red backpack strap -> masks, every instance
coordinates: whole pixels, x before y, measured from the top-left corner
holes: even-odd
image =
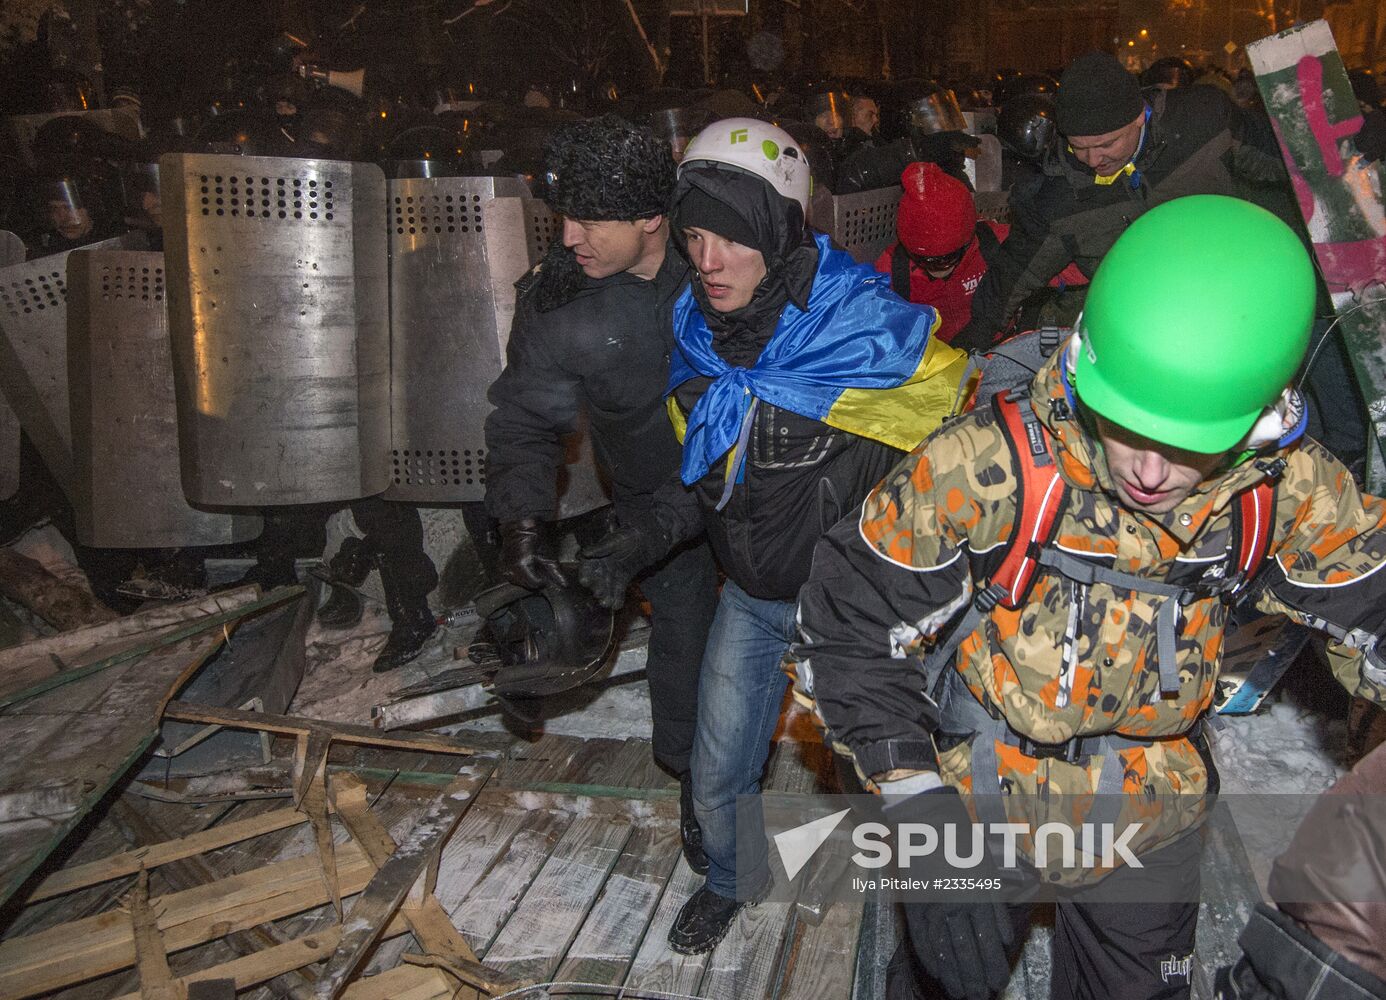
[[[1257,574],[1264,563],[1270,547],[1275,493],[1273,482],[1264,481],[1239,495],[1240,518],[1236,572],[1244,583],[1249,583]]]
[[[1043,427],[1033,410],[1026,387],[997,394],[992,405],[1013,457],[1018,489],[1017,514],[1011,539],[998,567],[992,575],[987,589],[998,603],[1010,608],[1018,607],[1026,598],[1038,567],[1038,553],[1053,540],[1068,488],[1059,474]]]

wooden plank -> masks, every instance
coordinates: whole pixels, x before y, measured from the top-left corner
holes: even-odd
[[[816,927],[796,920],[796,929],[786,955],[786,961],[779,1000],[849,1000],[852,992],[863,911],[861,902],[839,901],[830,908]]]
[[[260,595],[258,586],[246,586],[125,616],[112,622],[90,626],[32,640],[21,645],[0,651],[0,676],[8,680],[37,668],[46,674],[56,669],[53,656],[67,665],[78,664],[77,658],[109,642],[165,628],[192,619],[241,607],[258,599]]]
[[[547,981],[559,964],[630,837],[632,827],[626,819],[595,817],[580,817],[571,824],[516,909],[487,952],[487,964],[514,978],[532,981]]]
[[[451,1000],[456,990],[456,985],[437,969],[406,965],[375,976],[365,978],[351,984],[342,996],[347,1000]]]
[[[529,812],[516,809],[490,809],[470,810],[444,849],[440,859],[438,883],[434,893],[446,911],[453,915],[467,896],[507,850],[513,838],[522,827]]]
[[[149,904],[147,872],[141,872],[134,888],[127,898],[127,902],[136,954],[136,961],[143,1000],[181,1000],[172,976],[154,915]]]
[[[0,548],[0,595],[27,609],[39,618],[58,629],[67,630],[116,620],[119,615],[96,598],[89,588],[60,577],[51,572],[40,562],[7,546]]]
[[[158,814],[161,810],[153,803],[139,803],[131,798],[122,796],[112,803],[108,816],[114,825],[119,827],[133,844],[156,844],[170,840],[172,835]],[[231,873],[214,867],[205,856],[198,855],[171,862],[158,870],[164,893],[180,891],[215,882]],[[235,931],[222,938],[219,946],[236,955],[246,955],[285,943],[287,939],[275,925],[266,923],[243,931]],[[302,976],[291,974],[272,984],[280,995],[306,998],[312,985]]]
[[[138,847],[127,852],[58,871],[44,879],[25,900],[30,903],[50,898],[123,876],[137,873],[141,868],[153,869],[170,862],[198,855],[246,840],[307,822],[307,816],[293,809],[279,809],[242,820],[224,823],[185,837],[159,844]]]
[[[477,883],[458,906],[450,910],[453,922],[472,944],[477,953],[484,958],[492,941],[512,912],[571,821],[571,815],[535,809],[524,816],[521,825],[498,860]]]
[[[573,759],[586,742],[580,738],[550,734],[546,734],[533,744],[517,744],[510,756],[497,770],[496,783],[500,786],[509,786],[513,784],[566,780]]]
[[[35,826],[11,824],[0,838],[0,903],[6,902],[155,740],[157,712],[223,642],[222,632],[213,632],[162,649],[124,667],[120,672],[87,681],[101,697],[99,712],[66,711],[73,698],[63,691],[32,702],[30,707],[46,707],[46,713],[0,717],[0,743],[7,751],[0,765],[0,787],[10,790],[77,778],[82,784],[84,795],[70,814]]]
[[[443,844],[460,822],[462,815],[474,800],[480,780],[472,775],[463,775],[448,787],[411,831],[403,844],[380,866],[351,910],[341,941],[323,971],[315,988],[318,997],[338,997],[345,988],[348,979],[360,966],[385,927],[428,867],[436,860]]]
[[[444,754],[469,755],[480,752],[474,748],[442,735],[421,733],[384,733],[371,727],[235,709],[174,700],[167,705],[163,714],[164,718],[190,722],[196,722],[296,736],[317,729],[327,732],[337,742]]]
[[[744,907],[726,936],[712,952],[700,991],[705,996],[766,997],[778,977],[784,957],[784,944],[794,905],[787,902],[765,902],[758,905]]]
[[[681,843],[677,823],[667,821],[645,822],[636,828],[602,889],[601,893],[569,948],[554,978],[560,981],[607,983],[622,983],[643,939],[681,850]]]
[[[457,930],[434,894],[430,890],[419,907],[402,906],[401,915],[420,945],[432,955],[444,960],[458,977],[490,994],[509,992],[519,987],[520,983],[479,964],[473,950]],[[382,824],[368,809],[365,784],[357,780],[342,778],[333,781],[333,795],[342,821],[378,869],[396,852],[396,844]]]
[[[317,907],[328,901],[315,857],[307,856],[274,863],[203,886],[159,897],[153,903],[168,954],[230,933]],[[56,989],[132,965],[136,957],[128,917],[117,911],[111,911],[32,934],[0,942],[0,996],[21,997]],[[359,848],[349,843],[338,851],[339,876],[344,896],[360,892],[370,880],[373,869]]]
[[[642,990],[673,993],[696,994],[709,958],[707,954],[687,956],[676,953],[669,946],[667,937],[676,915],[683,905],[704,882],[704,878],[692,872],[684,859],[680,856],[639,951],[624,982],[625,986],[634,991]]]
[[[160,649],[200,635],[211,629],[227,626],[250,614],[272,607],[299,596],[304,592],[302,587],[278,588],[265,598],[222,612],[191,620],[136,639],[115,652],[94,660],[88,659],[59,671],[55,663],[48,675],[34,680],[31,675],[0,680],[0,709],[23,702],[60,687],[68,685],[115,666],[135,660]]]
[[[638,789],[668,789],[677,787],[677,781],[663,772],[655,762],[650,740],[632,738],[626,740],[616,752],[610,756],[605,766],[593,775],[592,781],[600,785]]]

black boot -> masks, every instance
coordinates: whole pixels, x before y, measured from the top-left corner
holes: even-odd
[[[384,646],[374,662],[372,670],[378,673],[392,670],[413,660],[438,628],[435,616],[428,606],[426,600],[420,599],[417,605],[413,604],[406,607],[395,607],[393,602],[386,601],[391,611],[392,628]]]
[[[363,610],[361,595],[354,589],[362,585],[374,566],[374,561],[364,541],[352,535],[343,540],[337,552],[328,563],[329,597],[317,611],[317,620],[325,629],[345,629],[354,627],[361,621]]]
[[[708,870],[708,861],[703,845],[702,831],[696,816],[694,807],[690,775],[686,774],[680,775],[680,832],[683,855],[691,870],[698,875],[706,875]]]
[[[669,932],[668,941],[674,951],[687,955],[701,954],[712,950],[723,938],[735,920],[737,914],[747,903],[725,897],[704,886],[695,892],[680,910]]]

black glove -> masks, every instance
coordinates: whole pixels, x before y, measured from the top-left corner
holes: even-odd
[[[952,1000],[986,1000],[999,994],[1009,983],[1015,932],[1006,906],[998,900],[950,901],[945,897],[937,901],[902,901],[908,938],[920,964],[934,978]],[[883,809],[888,823],[923,822],[938,828],[941,842],[945,825],[957,824],[970,831],[972,821],[955,788],[945,786],[916,795]],[[912,878],[957,875],[987,878],[997,873],[989,863],[969,872],[948,871],[932,856],[911,866],[907,874]],[[970,833],[959,841],[971,845]]]
[[[918,159],[935,163],[948,174],[970,186],[970,182],[966,179],[965,158],[980,147],[980,141],[977,137],[958,131],[927,133],[915,130],[912,136],[913,147]]]
[[[499,562],[499,569],[504,578],[515,585],[531,590],[539,590],[550,585],[561,587],[568,585],[554,552],[546,523],[533,518],[501,524],[502,547]]]
[[[633,579],[640,571],[662,558],[670,550],[666,537],[652,526],[644,527],[628,524],[610,532],[594,543],[581,550],[578,574],[580,583],[591,591],[603,607],[614,610],[624,605],[626,593]]]

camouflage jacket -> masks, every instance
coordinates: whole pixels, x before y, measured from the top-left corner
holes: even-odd
[[[972,774],[970,742],[944,738],[938,707],[926,694],[919,657],[960,615],[1004,553],[1018,512],[1016,473],[1003,433],[988,408],[951,422],[923,442],[867,498],[859,515],[843,520],[817,544],[811,578],[799,594],[800,639],[788,654],[798,700],[812,708],[836,749],[852,758],[869,789],[932,771],[967,793],[977,781],[999,782],[1013,821],[1062,819],[1045,811],[1050,801],[1083,802],[1096,791],[1103,753],[1069,762],[997,742],[998,776]],[[1229,610],[1217,597],[1183,606],[1177,637],[1179,693],[1162,697],[1156,665],[1155,598],[1100,583],[1085,587],[1041,570],[1023,607],[992,609],[960,646],[952,664],[969,693],[1016,733],[1042,745],[1111,733],[1151,742],[1117,749],[1130,807],[1146,816],[1144,849],[1166,842],[1197,819],[1214,774],[1202,742],[1185,737],[1214,699]],[[1351,692],[1386,704],[1386,648],[1376,646],[1386,620],[1386,501],[1359,493],[1348,471],[1311,439],[1275,455],[1286,463],[1276,485],[1271,548],[1257,584],[1259,607],[1326,630],[1334,637],[1336,678]],[[1186,585],[1227,572],[1239,516],[1233,499],[1262,480],[1274,461],[1246,462],[1203,484],[1170,513],[1150,516],[1117,503],[1100,449],[1078,420],[1067,417],[1056,354],[1033,381],[1029,392],[1069,491],[1053,543],[1070,553],[1137,576]],[[1151,803],[1177,795],[1182,804],[1151,821]]]

